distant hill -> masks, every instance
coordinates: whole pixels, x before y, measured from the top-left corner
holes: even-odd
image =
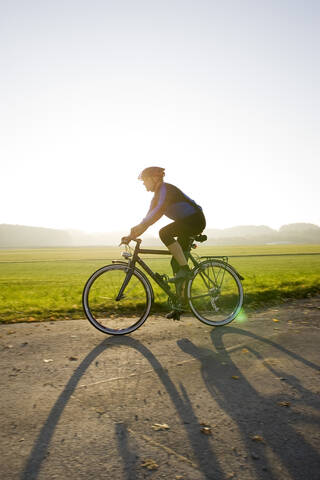
[[[54,247],[90,246],[93,245],[117,245],[122,235],[118,232],[102,233],[96,233],[90,234],[75,230],[60,230],[47,228],[2,224],[0,227],[0,248],[21,248]]]
[[[267,226],[255,226],[249,225],[247,226],[237,226],[221,230],[217,229],[212,229],[214,230],[209,229],[207,235],[213,238],[220,237],[226,238],[241,237],[248,237],[277,234],[277,230],[274,230]]]
[[[295,224],[284,225],[279,230],[274,230],[267,226],[238,226],[220,230],[214,229],[213,230],[209,229],[206,232],[208,239],[207,244],[212,245],[232,245],[286,243],[291,243],[320,244],[320,227],[316,225],[308,223],[293,223]]]
[[[44,247],[51,247],[71,245],[72,239],[69,233],[63,230],[57,230],[45,228],[28,226],[12,225],[2,224],[0,227],[0,248],[21,248]]]
[[[48,247],[60,247],[106,245],[118,245],[122,232],[96,233],[91,234],[72,230],[68,231],[37,227],[27,226],[2,224],[0,227],[0,248],[25,248]],[[248,245],[282,243],[297,243],[320,244],[320,227],[316,225],[308,223],[295,223],[282,226],[279,230],[274,230],[267,226],[239,226],[223,229],[206,229],[204,233],[208,236],[207,245]],[[144,240],[144,245],[161,245],[160,239],[149,237],[146,233]]]

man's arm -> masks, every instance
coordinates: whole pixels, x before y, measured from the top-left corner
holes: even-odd
[[[141,235],[154,223],[159,219],[160,219],[163,214],[165,208],[166,192],[166,185],[162,183],[159,193],[156,198],[155,196],[152,201],[148,212],[146,216],[141,223],[131,228],[130,234],[127,238],[135,239]]]
[[[148,226],[142,225],[144,224],[140,224],[136,226],[131,228],[130,235],[131,238],[135,239],[141,235],[147,230]]]
[[[129,243],[132,239],[136,239],[149,227],[143,226],[140,224],[136,226],[131,228],[130,232],[131,233],[127,236],[122,237],[121,242],[124,243]]]
[[[160,219],[163,214],[165,209],[165,205],[167,194],[167,188],[165,183],[162,183],[159,191],[156,197],[152,200],[150,208],[146,216],[142,221],[140,225],[145,225],[146,229]]]

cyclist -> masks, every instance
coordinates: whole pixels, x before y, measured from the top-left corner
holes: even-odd
[[[198,235],[204,230],[206,223],[202,208],[175,186],[164,182],[165,169],[160,167],[148,167],[141,172],[138,179],[143,181],[146,190],[154,193],[149,210],[147,214],[141,223],[131,228],[130,234],[121,240],[127,242],[138,237],[144,233],[147,229],[164,215],[165,215],[174,221],[159,230],[159,235],[161,240],[166,246],[172,255],[171,266],[175,276],[168,281],[178,284],[182,282],[190,276],[190,270],[187,261],[188,250],[191,236]],[[175,318],[174,312],[170,312],[167,316],[169,318]]]

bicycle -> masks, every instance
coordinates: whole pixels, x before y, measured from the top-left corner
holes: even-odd
[[[175,294],[171,289],[167,276],[152,271],[150,267],[140,258],[139,254],[172,255],[168,250],[140,249],[142,239],[135,239],[136,245],[133,250],[127,244],[122,256],[125,260],[113,260],[112,264],[104,266],[92,274],[86,283],[83,291],[82,300],[85,315],[92,325],[104,333],[112,335],[121,335],[130,333],[139,328],[149,316],[154,299],[154,294],[152,286],[146,274],[135,265],[140,265],[168,296],[168,304],[171,309],[184,310],[189,307],[196,318],[207,325],[216,326],[226,325],[235,319],[241,309],[243,302],[243,288],[241,282],[244,278],[228,263],[228,256],[205,256],[197,257],[191,254],[191,248],[195,246],[193,241],[202,242],[208,238],[204,235],[199,235],[190,239],[190,247],[188,253],[188,258],[193,264],[191,278],[182,283]]]

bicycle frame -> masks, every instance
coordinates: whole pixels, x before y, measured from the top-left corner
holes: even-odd
[[[173,301],[177,297],[171,290],[169,285],[165,282],[162,279],[157,272],[153,272],[149,266],[139,257],[139,254],[150,254],[167,255],[171,255],[170,251],[168,250],[140,249],[141,239],[137,239],[135,248],[132,257],[129,261],[128,264],[131,270],[131,275],[129,271],[123,283],[123,285],[119,293],[119,295],[122,290],[122,294],[131,277],[136,263],[137,263],[141,266],[143,270],[147,272],[148,274]]]
[[[173,256],[169,250],[147,249],[141,249],[140,247],[142,240],[140,239],[135,239],[136,245],[131,259],[128,258],[128,265],[130,268],[125,278],[118,295],[116,299],[118,302],[122,297],[125,289],[129,282],[136,264],[139,264],[142,268],[159,286],[168,296],[173,302],[177,299],[177,295],[173,293],[168,283],[164,281],[158,273],[153,271],[139,256],[139,254],[171,255],[169,256]],[[194,257],[190,254],[194,267],[199,265],[196,261]]]
[[[128,265],[130,269],[127,274],[119,292],[116,299],[118,301],[122,298],[124,291],[130,280],[132,276],[136,263],[138,263],[142,268],[159,286],[168,296],[173,301],[177,299],[177,295],[171,291],[170,287],[161,277],[157,272],[153,272],[149,266],[140,258],[139,254],[171,255],[172,255],[169,250],[153,249],[146,249],[140,248],[142,241],[141,239],[135,239],[136,245],[131,259],[128,259]],[[205,256],[199,258],[212,259],[218,259],[223,263],[228,263],[228,257],[224,256]],[[192,262],[195,267],[199,267],[200,263],[196,259],[189,250],[188,257]],[[193,239],[190,244],[190,250],[191,250]],[[244,278],[239,274],[235,271],[240,278]]]

